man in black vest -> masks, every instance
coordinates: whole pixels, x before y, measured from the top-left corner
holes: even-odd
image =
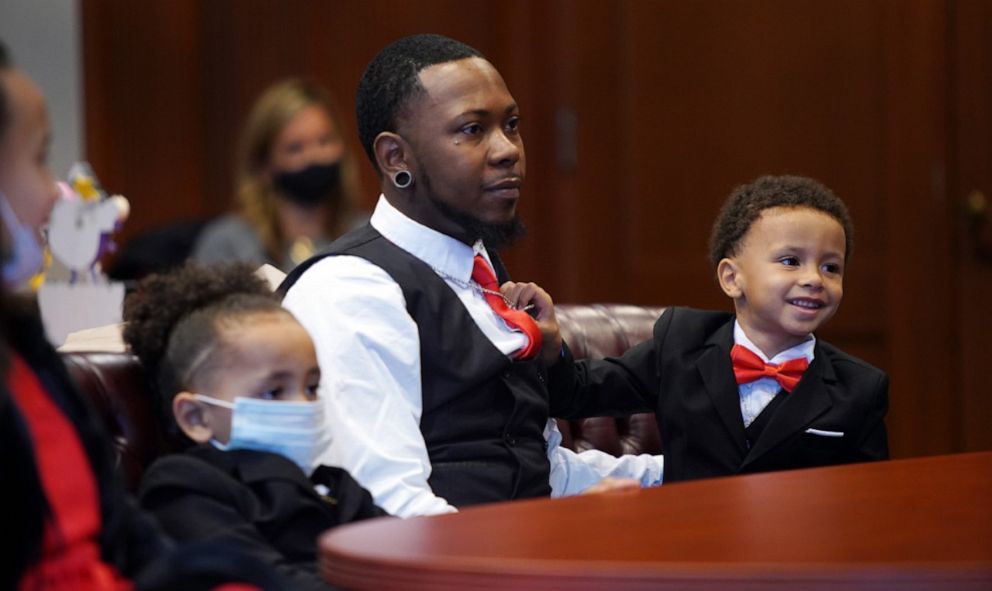
[[[643,485],[661,482],[661,457],[644,456],[617,458],[597,452],[574,453],[558,446],[561,438],[549,416],[571,417],[610,414],[601,402],[550,398],[546,386],[549,371],[571,371],[571,357],[561,343],[551,298],[535,284],[514,285],[506,304],[532,305],[539,335],[528,317],[521,332],[490,306],[501,295],[477,275],[480,267],[503,282],[508,279],[494,252],[523,233],[515,209],[525,174],[525,152],[519,130],[519,110],[497,70],[474,49],[438,35],[418,35],[399,40],[382,50],[367,67],[357,91],[358,127],[363,146],[380,176],[383,191],[369,225],[349,233],[292,272],[282,286],[285,304],[313,334],[324,377],[321,395],[327,403],[333,441],[320,461],[347,468],[389,513],[405,516],[447,512],[471,504],[578,492],[605,477],[637,477]]]

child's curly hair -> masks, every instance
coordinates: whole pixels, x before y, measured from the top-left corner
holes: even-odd
[[[751,226],[764,210],[776,207],[804,207],[820,211],[835,219],[843,228],[845,236],[845,262],[853,251],[854,232],[849,213],[844,203],[829,189],[817,181],[806,177],[785,175],[781,176],[762,176],[752,182],[738,186],[726,200],[713,226],[709,243],[709,259],[714,268],[718,266],[721,259],[737,254],[741,242]]]
[[[136,292],[127,297],[124,308],[124,340],[149,373],[154,383],[159,409],[167,424],[172,424],[171,400],[178,392],[202,385],[222,357],[220,343],[221,329],[245,321],[248,316],[261,313],[289,313],[281,305],[265,281],[254,275],[251,266],[243,263],[205,266],[190,263],[169,273],[151,275],[141,281]]]

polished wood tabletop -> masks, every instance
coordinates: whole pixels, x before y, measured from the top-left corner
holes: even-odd
[[[383,518],[333,529],[319,539],[322,573],[330,582],[348,589],[539,589],[543,590],[712,589],[992,589],[992,451],[734,477],[671,484],[651,489],[485,505],[454,514],[406,519]]]

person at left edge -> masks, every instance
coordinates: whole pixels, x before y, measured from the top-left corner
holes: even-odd
[[[257,265],[268,263],[287,272],[346,231],[361,225],[368,217],[356,211],[359,181],[355,162],[330,96],[324,89],[312,81],[293,78],[273,84],[255,101],[242,132],[237,155],[236,182],[236,210],[211,221],[196,238],[190,258],[202,263],[245,261]]]
[[[59,193],[46,161],[51,133],[44,99],[38,87],[22,72],[10,65],[4,46],[0,45],[0,195],[3,273],[0,297],[0,464],[5,499],[0,538],[4,548],[0,580],[2,589],[130,589],[134,578],[171,546],[150,521],[133,506],[115,472],[109,441],[72,382],[57,353],[46,340],[32,292],[23,289],[30,278],[42,268],[41,227],[46,223]]]
[[[43,261],[40,228],[47,222],[58,193],[47,165],[47,149],[51,135],[43,95],[25,74],[10,65],[4,44],[0,43],[0,203],[3,274],[0,291],[0,473],[4,490],[4,511],[0,528],[0,589],[27,591],[127,591],[218,590],[234,582],[241,591],[293,589],[292,584],[246,554],[221,545],[201,544],[175,545],[156,526],[155,521],[136,507],[115,467],[111,441],[98,418],[72,380],[60,356],[46,340],[33,292],[23,289],[25,282],[39,271]]]

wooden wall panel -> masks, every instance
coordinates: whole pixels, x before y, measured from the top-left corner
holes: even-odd
[[[428,30],[467,40],[497,63],[513,58],[518,67],[504,72],[511,87],[528,88],[527,49],[515,42],[516,13],[527,14],[527,2],[520,0],[496,7],[488,3],[453,0],[434,0],[427,11],[418,3],[384,0],[376,2],[311,2],[304,0],[149,0],[138,4],[121,0],[83,0],[89,159],[109,187],[127,194],[134,206],[134,215],[125,229],[125,237],[174,219],[214,215],[226,209],[231,202],[233,157],[238,132],[254,99],[268,85],[287,76],[309,76],[327,87],[335,98],[355,147],[354,91],[364,66],[383,45],[401,36]],[[369,208],[375,203],[377,181],[364,156],[359,153]],[[354,23],[378,23],[382,26],[358,26]]]
[[[935,2],[780,2],[757,3],[710,2],[692,3],[572,3],[574,34],[558,40],[579,63],[565,87],[576,108],[579,162],[570,186],[554,193],[558,209],[569,207],[571,265],[563,267],[575,276],[563,277],[558,299],[607,300],[729,308],[705,259],[709,229],[720,204],[734,186],[768,172],[813,175],[835,190],[849,205],[857,227],[857,248],[848,271],[844,306],[820,336],[892,373],[892,448],[896,456],[959,450],[954,429],[961,423],[953,402],[935,400],[959,386],[946,345],[952,338],[951,318],[950,227],[943,185],[946,150],[946,4]]]
[[[696,285],[677,281],[680,276],[697,276],[700,266],[713,276],[705,261],[709,229],[720,204],[734,186],[766,173],[804,174],[820,179],[849,203],[860,230],[859,243],[865,252],[876,252],[882,243],[876,230],[881,214],[877,197],[881,159],[882,72],[879,10],[876,4],[855,1],[810,6],[798,3],[712,3],[704,10],[686,3],[630,3],[625,15],[626,46],[622,107],[625,194],[640,196],[626,201],[624,226],[629,228],[627,264],[662,279],[648,286],[647,298],[696,301]],[[851,281],[851,299],[858,300],[859,283]]]
[[[982,0],[966,0],[955,3],[951,15],[954,36],[953,55],[954,76],[951,82],[952,106],[951,171],[948,188],[948,204],[957,238],[952,251],[956,298],[952,306],[953,326],[958,330],[948,345],[956,359],[954,375],[961,377],[960,395],[935,403],[954,407],[960,415],[958,448],[968,450],[992,449],[992,383],[989,378],[992,356],[989,340],[992,335],[992,198],[992,3]],[[965,216],[967,200],[971,195],[984,197],[984,210]]]
[[[884,157],[881,192],[887,232],[883,263],[882,304],[878,310],[886,319],[892,400],[889,438],[899,455],[914,455],[959,449],[956,440],[960,420],[953,399],[959,397],[960,377],[953,371],[951,345],[952,334],[953,281],[950,245],[951,229],[946,190],[948,128],[947,124],[948,52],[946,6],[933,2],[911,2],[887,1],[882,36],[886,39],[884,79],[886,87],[883,134]]]
[[[516,278],[540,282],[561,302],[613,301],[729,308],[705,259],[707,237],[719,205],[734,186],[764,173],[797,173],[818,177],[849,203],[858,230],[857,247],[847,276],[845,304],[820,336],[886,369],[892,377],[891,445],[896,456],[992,448],[992,440],[980,430],[992,417],[983,372],[960,367],[955,354],[988,368],[988,326],[989,266],[969,255],[958,210],[961,192],[989,185],[989,11],[983,0],[801,0],[662,2],[635,0],[512,0],[497,4],[482,1],[308,0],[83,0],[88,157],[107,186],[130,197],[134,211],[126,236],[170,220],[216,215],[230,204],[233,144],[251,101],[269,83],[289,75],[307,75],[326,85],[337,98],[348,133],[354,137],[354,88],[365,64],[385,43],[409,33],[431,31],[459,38],[483,51],[503,74],[522,110],[529,176],[520,209],[531,233],[505,257]],[[376,199],[378,181],[361,155],[366,207]]]
[[[122,193],[131,200],[133,214],[126,227],[129,233],[138,232],[161,221],[203,214],[202,193],[210,172],[205,150],[203,94],[198,75],[205,51],[199,33],[202,17],[199,3],[192,0],[139,3],[112,1],[83,3],[84,95],[86,119],[86,151],[96,173],[110,191]]]

